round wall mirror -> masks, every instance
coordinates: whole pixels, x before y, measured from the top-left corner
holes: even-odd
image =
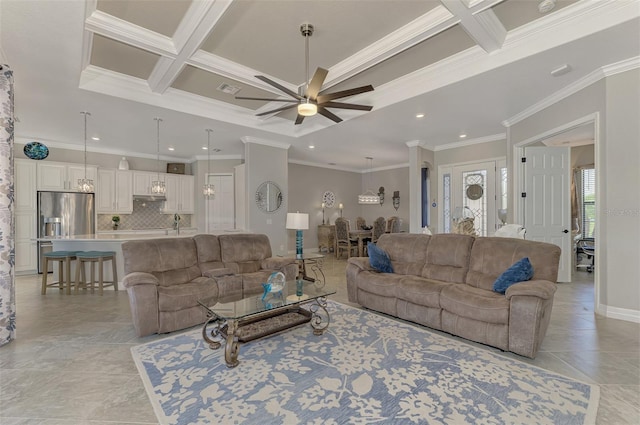
[[[271,181],[267,181],[260,184],[255,195],[256,206],[262,211],[268,213],[272,213],[276,211],[281,207],[283,200],[283,195],[281,190],[277,184]]]

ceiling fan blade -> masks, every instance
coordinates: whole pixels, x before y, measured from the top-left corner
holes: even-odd
[[[367,92],[375,90],[372,85],[364,86],[346,90],[333,93],[323,94],[319,94],[316,99],[318,103],[323,103],[335,99],[351,96],[362,93]]]
[[[298,104],[299,100],[289,99],[278,99],[266,98],[248,97],[236,96],[235,99],[244,100],[257,100],[261,101],[278,102],[294,102]]]
[[[332,120],[337,123],[341,122],[342,120],[341,118],[326,109],[322,106],[318,105],[318,113]]]
[[[329,101],[331,102],[324,102],[318,106],[334,108],[347,109],[367,111],[371,111],[373,107],[368,105],[363,105]]]
[[[295,125],[298,125],[302,123],[305,117],[305,116],[298,114],[296,119],[295,121]]]
[[[261,75],[254,76],[264,82],[265,82],[298,100],[304,100],[305,98],[301,96],[289,89],[270,79],[266,77]]]
[[[306,94],[308,99],[315,100],[317,96],[320,91],[328,73],[328,70],[318,67],[311,80],[307,89],[307,93]]]
[[[260,116],[269,115],[278,112],[286,110],[293,108],[297,106],[297,102],[296,104],[290,105],[268,111],[256,114],[256,116]]]

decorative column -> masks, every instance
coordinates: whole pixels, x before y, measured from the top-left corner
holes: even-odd
[[[14,196],[14,158],[13,154],[14,136],[14,110],[13,73],[7,65],[0,65],[0,346],[12,341],[15,336],[15,298],[14,257],[15,253],[14,242],[15,233],[14,228],[13,200]]]

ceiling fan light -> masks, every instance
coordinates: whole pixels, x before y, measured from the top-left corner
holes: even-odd
[[[317,112],[317,105],[312,103],[300,103],[297,108],[298,114],[302,115],[303,116],[312,116],[316,114]]]

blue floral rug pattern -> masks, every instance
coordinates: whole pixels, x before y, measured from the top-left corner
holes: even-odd
[[[331,325],[324,335],[315,337],[308,324],[268,337],[240,345],[238,368],[228,369],[224,361],[224,349],[210,350],[197,329],[132,348],[132,353],[161,424],[388,424],[594,424],[599,396],[599,388],[430,332],[426,329],[330,301]]]

